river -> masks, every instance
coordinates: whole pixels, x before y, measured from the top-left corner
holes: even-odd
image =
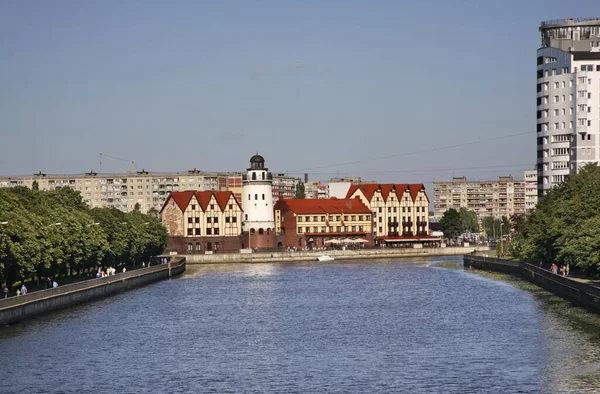
[[[0,392],[131,393],[192,393],[203,392],[226,393],[396,392],[419,393],[569,393],[600,392],[600,318],[534,286],[510,276],[463,270],[460,257],[445,258],[233,265],[189,266],[186,275],[0,329],[0,351],[2,358]]]

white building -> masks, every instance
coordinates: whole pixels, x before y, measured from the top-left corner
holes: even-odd
[[[524,170],[525,192],[525,210],[526,212],[534,208],[537,204],[538,195],[537,184],[537,170]]]
[[[247,169],[247,173],[243,181],[243,205],[244,213],[243,230],[252,233],[257,230],[261,236],[263,232],[273,232],[274,228],[273,194],[272,187],[272,176],[268,173],[268,169],[264,167],[264,158],[256,153],[250,160],[250,168]]]
[[[600,19],[566,19],[562,20],[542,22],[540,28],[542,43],[537,52],[537,187],[538,195],[542,195],[553,186],[563,181],[571,174],[575,174],[583,164],[599,161],[600,145]]]

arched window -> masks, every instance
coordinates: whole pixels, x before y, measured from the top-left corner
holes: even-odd
[[[248,200],[252,199],[251,198],[251,196],[249,193],[248,195]]]
[[[245,220],[248,220],[248,214],[245,214]]]
[[[255,200],[258,200],[258,194],[255,194]]]
[[[265,200],[265,194],[262,194],[262,200]]]
[[[261,227],[259,230],[259,235],[263,235],[264,231]]]
[[[263,181],[265,178],[265,176],[264,171],[261,175]]]
[[[250,234],[254,235],[253,234],[255,233],[255,229],[253,228],[250,229]]]
[[[256,180],[256,172],[252,172],[252,180]]]

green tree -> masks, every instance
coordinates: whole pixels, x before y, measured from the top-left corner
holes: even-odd
[[[305,186],[303,182],[299,181],[297,185],[296,185],[294,197],[296,199],[305,199],[306,197]]]
[[[441,229],[445,237],[449,239],[456,239],[462,232],[462,225],[461,218],[459,212],[455,209],[451,208],[444,212],[443,216],[440,220]]]
[[[478,218],[476,212],[467,209],[463,207],[458,210],[460,218],[461,226],[461,232],[467,232],[472,233],[479,232],[479,223]]]
[[[34,180],[32,184],[32,190],[35,191],[39,191],[39,184],[37,180]]]

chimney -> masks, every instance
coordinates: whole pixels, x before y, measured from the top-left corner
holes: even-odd
[[[305,173],[304,176],[304,183],[307,183],[308,181],[308,173]]]

